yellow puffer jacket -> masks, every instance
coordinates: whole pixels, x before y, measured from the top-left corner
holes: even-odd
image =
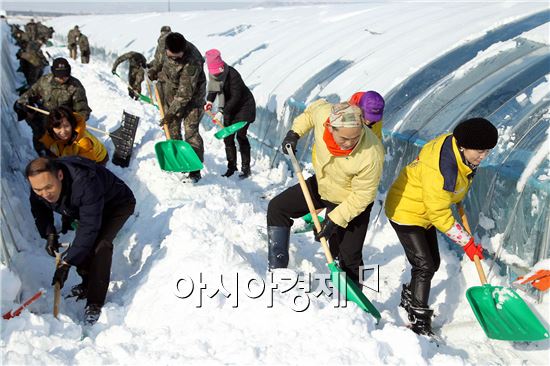
[[[433,225],[441,232],[445,232],[449,230],[455,221],[451,210],[451,206],[463,200],[471,185],[473,174],[473,170],[463,162],[454,137],[450,134],[444,134],[429,142],[422,148],[417,159],[405,167],[392,185],[386,197],[385,211],[388,218],[398,224],[413,225],[429,228]]]
[[[314,148],[316,152],[312,160],[321,198],[339,205],[329,213],[330,219],[338,225],[345,228],[351,220],[365,210],[367,206],[374,201],[381,176],[384,159],[384,152],[381,142],[369,129],[365,127],[359,141],[350,155],[338,157],[331,155],[323,139],[324,129],[324,124],[329,116],[332,105],[324,100],[320,99],[309,105],[304,112],[295,119],[291,129],[303,137],[309,130],[314,129]]]
[[[100,163],[107,157],[107,151],[105,147],[96,137],[86,130],[86,123],[83,117],[79,113],[74,113],[77,121],[77,125],[75,129],[76,137],[66,143],[49,135],[47,131],[40,140],[50,152],[57,157],[78,155]]]

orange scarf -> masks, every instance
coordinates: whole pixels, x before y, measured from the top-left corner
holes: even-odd
[[[350,155],[353,150],[353,148],[346,150],[342,150],[336,143],[333,137],[328,128],[329,119],[328,121],[328,118],[324,125],[325,127],[324,133],[323,135],[323,139],[330,153],[335,156],[346,156]]]

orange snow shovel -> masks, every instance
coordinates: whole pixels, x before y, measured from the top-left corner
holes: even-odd
[[[535,272],[534,274],[530,275],[526,278],[523,276],[518,277],[514,283],[520,285],[524,285],[528,284],[533,287],[539,291],[543,292],[547,291],[550,287],[550,270],[541,269]]]
[[[550,336],[539,320],[517,293],[510,288],[505,288],[501,286],[493,286],[487,283],[487,280],[478,256],[476,255],[474,260],[482,286],[477,286],[469,288],[465,294],[478,321],[488,338],[500,340],[517,341],[538,341],[546,339]],[[466,230],[471,234],[470,227],[462,204],[458,202],[457,207],[463,223]]]
[[[326,238],[322,237],[320,239],[323,250],[326,257],[331,274],[331,280],[340,294],[345,295],[346,299],[355,303],[362,309],[372,315],[379,321],[381,317],[379,312],[363,293],[353,280],[349,279],[344,271],[335,263],[330,251]],[[308,188],[302,173],[301,168],[289,143],[285,146],[291,160],[294,171],[298,178],[299,182],[301,188],[317,232],[321,232],[321,226]]]
[[[167,140],[156,143],[155,148],[157,159],[162,170],[173,172],[189,172],[201,170],[204,166],[193,149],[190,144],[185,141],[179,140],[171,140],[170,133],[167,124],[164,124],[163,127],[165,134]],[[164,118],[164,111],[162,101],[155,83],[154,88],[156,98],[159,108],[161,118]]]
[[[32,297],[27,300],[18,308],[14,311],[9,311],[2,315],[3,319],[9,320],[10,319],[19,316],[24,309],[43,295],[45,291],[43,290],[39,290],[39,291],[35,293]]]

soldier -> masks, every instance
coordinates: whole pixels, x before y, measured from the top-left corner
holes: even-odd
[[[147,66],[150,69],[155,69],[155,74],[159,72],[165,52],[165,39],[167,35],[171,32],[170,26],[162,26],[160,32],[161,32],[157,42],[157,47],[155,51],[154,60],[150,62]]]
[[[20,29],[19,25],[13,25],[11,29],[12,33],[12,35],[14,38],[17,45],[21,48],[25,48],[28,41],[29,41],[29,37],[27,33]]]
[[[54,273],[52,284],[59,283],[61,289],[67,278],[71,266],[75,266],[77,272],[82,278],[82,283],[72,288],[69,295],[78,299],[87,298],[84,323],[92,326],[98,319],[104,304],[109,284],[113,249],[113,241],[124,224],[134,211],[136,201],[130,188],[110,171],[103,166],[81,157],[72,156],[57,159],[39,158],[29,162],[25,172],[31,187],[30,202],[32,214],[40,236],[47,240],[45,248],[49,255],[54,256],[60,246],[56,229],[54,225],[54,212],[62,214],[62,234],[71,229],[72,220],[79,220],[74,239]]]
[[[80,49],[81,57],[81,63],[83,64],[87,64],[89,63],[90,55],[90,48],[88,40],[88,37],[82,33],[80,33],[78,40],[78,44]]]
[[[160,87],[159,91],[165,112],[161,125],[167,124],[172,138],[182,140],[181,127],[183,119],[185,139],[193,148],[202,162],[203,160],[204,149],[202,138],[199,133],[199,123],[204,113],[203,108],[206,92],[206,78],[203,68],[204,60],[201,54],[193,44],[185,40],[184,36],[179,33],[169,33],[165,40],[165,52],[158,77]],[[194,183],[201,179],[200,171],[189,172],[189,177]],[[152,80],[158,79],[155,70],[149,69],[148,74]]]
[[[112,68],[112,73],[116,75],[116,70],[119,64],[128,60],[129,65],[128,80],[129,84],[128,91],[130,96],[138,101],[141,90],[141,85],[144,79],[144,69],[146,66],[146,59],[141,53],[130,51],[118,57],[115,61]]]
[[[32,40],[27,43],[25,48],[18,51],[17,56],[19,58],[22,72],[25,76],[28,86],[32,86],[43,74],[43,68],[48,65],[48,61],[44,55],[41,50],[41,44],[37,41]]]
[[[15,102],[14,109],[18,116],[18,120],[26,119],[33,132],[33,142],[36,150],[40,154],[45,150],[39,140],[45,132],[45,127],[46,119],[44,115],[25,108],[25,105],[37,103],[41,108],[50,111],[60,106],[66,106],[74,112],[80,114],[86,121],[90,117],[91,110],[88,105],[85,89],[79,80],[70,75],[71,68],[67,60],[63,58],[58,58],[53,61],[51,69],[52,73],[43,76]]]
[[[77,46],[78,38],[80,35],[80,31],[78,25],[74,25],[76,26],[68,32],[67,40],[68,44],[68,48],[70,53],[70,57],[76,60],[77,54]]]
[[[25,31],[28,35],[30,40],[37,40],[38,38],[38,30],[37,23],[35,23],[34,19],[31,19],[31,21],[25,25]]]
[[[38,38],[42,43],[46,44],[47,41],[52,38],[54,31],[52,27],[48,27],[43,24],[39,21],[37,24],[37,32]]]

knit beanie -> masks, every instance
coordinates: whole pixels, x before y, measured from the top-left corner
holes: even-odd
[[[216,49],[212,49],[207,51],[205,55],[208,68],[210,74],[215,75],[216,75],[222,72],[224,67],[224,62],[221,57],[220,51]]]

